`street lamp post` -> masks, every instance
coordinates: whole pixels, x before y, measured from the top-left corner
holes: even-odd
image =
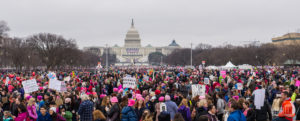
[[[106,70],[108,70],[108,44],[106,44]]]

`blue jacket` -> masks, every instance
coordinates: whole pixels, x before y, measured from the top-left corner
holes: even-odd
[[[231,113],[230,114],[227,120],[228,121],[246,121],[246,118],[240,110],[236,110]]]
[[[167,107],[167,112],[171,113],[170,114],[171,120],[173,120],[175,115],[178,111],[178,108],[175,102],[171,101],[166,101],[165,103]]]
[[[136,118],[138,118],[133,108],[128,106],[127,106],[123,108],[121,114],[122,114],[121,121],[138,121],[138,119]]]
[[[52,121],[52,119],[49,113],[47,111],[45,116],[44,116],[39,112],[38,112],[38,116],[37,121]]]

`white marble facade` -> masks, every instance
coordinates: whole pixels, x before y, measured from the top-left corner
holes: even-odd
[[[116,54],[117,58],[117,62],[116,65],[129,65],[133,64],[140,65],[148,65],[148,55],[153,52],[160,52],[165,55],[169,54],[176,49],[180,48],[180,47],[176,42],[174,39],[168,46],[160,47],[153,47],[150,45],[148,45],[144,47],[141,46],[141,40],[138,31],[135,29],[133,19],[131,25],[131,26],[126,35],[125,40],[125,44],[122,48],[117,45],[110,47],[108,47],[110,53]],[[90,51],[99,55],[99,56],[103,55],[103,53],[108,50],[107,49],[106,47],[87,47],[83,50]]]

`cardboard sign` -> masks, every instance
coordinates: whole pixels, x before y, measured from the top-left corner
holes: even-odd
[[[67,90],[67,89],[66,85],[64,81],[61,82],[61,87],[60,92],[66,92]]]
[[[205,89],[206,91],[205,85],[195,84],[193,84],[192,87],[192,97],[194,97],[198,95],[201,96],[205,96]]]
[[[243,88],[243,84],[241,83],[237,83],[237,88],[238,90],[242,90]]]
[[[209,78],[204,78],[204,84],[209,85],[210,83]]]
[[[61,90],[61,83],[62,85],[61,81],[59,81],[55,79],[50,79],[49,84],[49,88],[52,89],[53,89],[60,92]]]
[[[167,107],[165,103],[161,103],[160,106],[160,112],[164,112],[163,111],[167,112]]]
[[[72,79],[70,78],[72,77],[68,76],[64,78],[65,79],[63,80],[68,82]]]
[[[226,71],[220,71],[220,74],[223,78],[224,80],[226,77]]]
[[[123,78],[123,88],[133,88],[131,89],[135,88],[136,84],[136,78],[127,76]]]
[[[32,92],[37,91],[39,88],[35,79],[30,80],[22,81],[23,88],[26,94],[27,92],[28,94]]]

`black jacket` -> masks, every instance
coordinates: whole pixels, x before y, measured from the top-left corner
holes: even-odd
[[[208,113],[208,111],[203,107],[199,107],[201,108],[197,108],[196,111],[196,116],[193,121],[199,121],[200,116],[205,115],[209,114]]]
[[[109,121],[120,121],[120,108],[118,104],[114,104],[116,105],[113,105],[108,113],[107,112],[108,117],[107,118],[111,120]]]
[[[255,121],[255,113],[253,109],[249,109],[247,113],[246,120],[249,121]]]
[[[264,107],[263,105],[259,111],[259,109],[255,109],[256,119],[258,121],[267,121],[267,119],[272,120],[271,108],[267,101],[265,99],[264,103]]]

